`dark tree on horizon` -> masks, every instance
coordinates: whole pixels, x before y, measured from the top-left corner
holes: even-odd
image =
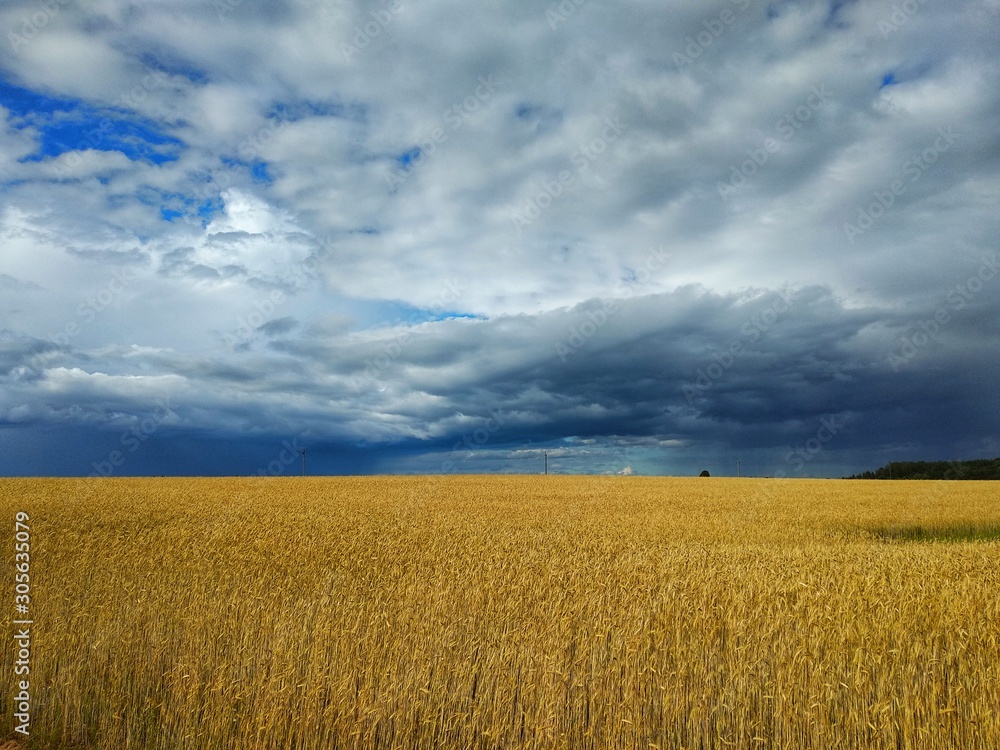
[[[851,479],[963,480],[1000,480],[1000,458],[963,461],[938,461],[934,462],[912,461],[895,461],[874,471],[868,471],[847,477]]]

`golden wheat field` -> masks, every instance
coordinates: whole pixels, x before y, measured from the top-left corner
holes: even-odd
[[[1000,748],[1000,490],[997,483],[605,477],[463,476],[455,477],[1,480],[4,630],[14,632],[15,513],[29,514],[31,579],[30,742],[14,731],[16,647],[4,647],[0,693],[3,739],[33,748],[119,749],[544,748]]]

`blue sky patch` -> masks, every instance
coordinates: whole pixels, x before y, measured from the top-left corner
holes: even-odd
[[[203,226],[206,226],[215,216],[223,211],[224,207],[224,203],[220,197],[206,200],[197,207],[197,215],[203,219]]]
[[[483,316],[455,310],[438,308],[420,308],[398,300],[381,300],[352,298],[344,310],[354,321],[355,330],[378,329],[397,326],[414,326],[432,322],[438,322],[450,319],[489,319]]]
[[[202,70],[174,60],[165,62],[152,54],[144,54],[139,57],[140,62],[149,70],[160,71],[167,75],[180,76],[195,84],[205,85],[210,82],[209,76]]]
[[[458,311],[437,309],[419,308],[400,302],[389,302],[384,311],[391,319],[393,324],[417,325],[430,322],[438,322],[450,319],[487,319],[483,316]]]
[[[11,84],[0,76],[0,103],[13,113],[21,117],[25,117],[34,114],[52,114],[58,111],[71,111],[76,109],[79,103],[72,100],[50,97]]]
[[[71,151],[82,150],[119,151],[132,161],[143,161],[159,165],[176,160],[184,142],[163,132],[157,123],[122,110],[95,107],[81,100],[52,97],[13,85],[0,78],[0,103],[11,111],[17,118],[13,123],[16,128],[34,127],[40,135],[37,152],[21,159],[26,162],[46,160]]]
[[[432,315],[430,319],[432,321],[437,321],[453,319],[489,320],[488,316],[454,311],[443,311]]]
[[[255,182],[266,184],[273,184],[274,178],[270,174],[268,169],[269,165],[265,162],[261,161],[256,161],[251,166],[251,174]]]
[[[830,10],[824,25],[833,28],[845,29],[849,27],[848,23],[844,21],[840,18],[840,10],[847,6],[855,4],[856,0],[832,0]]]
[[[270,163],[259,159],[249,160],[242,160],[229,157],[222,157],[220,160],[225,167],[246,169],[255,183],[267,185],[273,184],[274,178],[270,170]]]
[[[421,148],[414,148],[396,157],[396,161],[400,168],[404,169],[409,169],[410,165],[420,157],[422,153]]]
[[[532,104],[528,102],[522,102],[515,108],[515,117],[531,126],[536,133],[543,133],[559,127],[563,121],[563,112],[543,105]]]
[[[267,114],[268,118],[289,122],[294,122],[313,117],[330,117],[339,118],[361,123],[367,121],[367,108],[360,104],[345,104],[337,102],[324,102],[304,100],[292,103],[275,103]]]
[[[180,218],[188,218],[199,221],[202,227],[206,227],[211,220],[223,210],[224,204],[220,197],[202,200],[177,193],[164,192],[145,185],[136,196],[140,203],[153,207],[158,207],[161,219],[170,223]]]

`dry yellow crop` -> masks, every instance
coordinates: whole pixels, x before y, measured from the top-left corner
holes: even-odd
[[[34,480],[0,480],[3,640],[15,632],[15,514],[30,518],[30,747],[95,749],[394,748],[952,748],[1000,748],[1000,490],[996,483],[475,476],[465,477]],[[3,648],[0,740],[16,740],[17,647]]]

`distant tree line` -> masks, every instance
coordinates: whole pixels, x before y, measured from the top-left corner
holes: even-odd
[[[1000,458],[961,461],[913,462],[892,462],[874,471],[867,471],[846,478],[850,479],[905,479],[918,480],[922,479],[941,480],[1000,480]]]

